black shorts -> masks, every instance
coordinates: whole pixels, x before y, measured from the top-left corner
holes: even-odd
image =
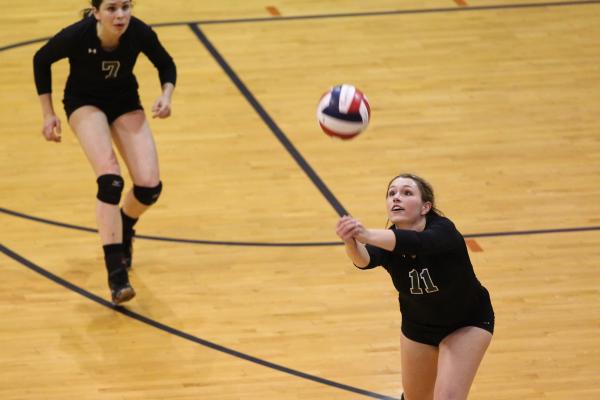
[[[119,97],[108,101],[104,100],[92,99],[80,97],[66,96],[63,100],[64,107],[67,117],[70,118],[70,115],[77,109],[83,106],[89,105],[97,107],[106,115],[109,125],[113,123],[120,116],[129,112],[137,110],[143,110],[139,97],[137,94],[129,96]]]
[[[461,328],[471,326],[477,327],[485,330],[493,334],[494,330],[495,318],[493,308],[489,296],[486,290],[482,304],[475,308],[466,319],[459,323],[446,326],[439,326],[422,324],[416,323],[407,319],[403,318],[401,328],[402,332],[407,338],[417,342],[435,346],[437,347],[444,338],[453,332]]]

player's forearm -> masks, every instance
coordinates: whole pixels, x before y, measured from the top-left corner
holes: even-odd
[[[167,82],[162,85],[162,95],[167,97],[170,99],[172,96],[175,86],[170,82]]]
[[[393,231],[389,229],[366,229],[366,233],[357,238],[360,242],[378,247],[389,251],[393,251],[395,247],[396,243],[396,237]]]
[[[370,261],[370,257],[366,249],[365,245],[353,239],[349,242],[345,242],[345,247],[346,253],[355,266],[362,268],[366,267]]]
[[[55,115],[55,112],[53,106],[52,100],[51,93],[50,93],[39,94],[39,98],[42,110],[42,113],[44,117],[51,115]]]

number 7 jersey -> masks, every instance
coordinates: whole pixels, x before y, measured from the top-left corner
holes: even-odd
[[[38,50],[34,57],[34,74],[37,94],[52,93],[51,64],[63,58],[69,58],[70,71],[65,88],[65,97],[89,98],[103,100],[109,100],[115,97],[137,93],[138,85],[133,69],[140,52],[144,53],[158,70],[161,86],[168,81],[175,85],[176,79],[176,68],[172,58],[164,48],[153,29],[137,18],[131,17],[129,25],[121,37],[118,47],[111,51],[104,50],[96,33],[96,20],[92,15],[63,29]]]

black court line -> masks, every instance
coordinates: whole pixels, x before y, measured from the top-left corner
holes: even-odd
[[[327,19],[338,18],[365,17],[387,16],[394,15],[408,15],[438,13],[444,13],[503,10],[514,9],[543,8],[569,6],[575,6],[600,4],[600,0],[582,0],[578,1],[567,1],[536,3],[505,4],[484,6],[452,7],[448,7],[425,9],[390,10],[366,12],[344,13],[318,14],[308,15],[288,16],[245,18],[213,20],[205,20],[189,21],[185,24],[192,25],[230,24],[241,23],[268,22],[279,22],[299,20]],[[180,22],[168,23],[152,24],[156,27],[176,26],[183,24]]]
[[[571,233],[572,232],[600,231],[600,226],[591,226],[587,227],[562,228],[539,230],[513,231],[498,232],[480,233],[462,235],[466,238],[477,238],[490,237],[513,236],[531,235],[542,234]]]
[[[336,18],[365,17],[438,13],[454,13],[480,11],[506,10],[515,9],[542,8],[593,5],[600,4],[600,0],[580,0],[578,1],[567,1],[536,3],[505,4],[485,6],[449,7],[426,9],[392,10],[382,11],[347,13],[318,14],[312,15],[286,16],[270,17],[243,18],[212,20],[197,20],[178,22],[169,22],[152,24],[153,27],[165,27],[187,25],[209,25],[262,22],[279,22],[299,20],[306,20]],[[45,37],[16,43],[0,47],[0,52],[11,49],[41,42],[47,41],[50,37]]]
[[[216,241],[196,239],[177,238],[146,235],[141,235],[135,234],[136,240],[141,239],[168,242],[209,245],[239,246],[258,247],[302,247],[325,246],[333,246],[342,245],[342,242],[254,242],[232,241]],[[38,217],[0,207],[0,212],[8,215],[54,226],[94,233],[98,233],[97,229],[70,224]]]
[[[3,254],[48,279],[86,298],[140,322],[165,332],[200,345],[229,355],[249,362],[287,374],[335,388],[372,398],[388,400],[401,400],[396,398],[344,384],[297,370],[249,355],[190,334],[177,329],[120,306],[116,306],[110,302],[72,283],[65,280],[28,260],[4,246],[0,243],[0,250]]]
[[[26,41],[16,43],[0,47],[0,52],[3,51],[12,49],[37,43],[46,41],[50,38],[49,37],[45,37],[45,38],[34,39]]]
[[[216,241],[197,239],[178,238],[136,234],[136,239],[159,241],[168,242],[189,244],[212,245],[235,246],[262,247],[296,247],[331,246],[342,246],[343,242],[255,242],[233,241]],[[514,236],[579,232],[596,231],[600,231],[600,226],[591,226],[587,227],[560,228],[519,231],[506,231],[466,234],[463,235],[464,238],[478,238],[491,237]],[[0,212],[12,216],[49,225],[93,233],[98,233],[97,229],[70,224],[38,217],[0,207]]]
[[[229,65],[224,58],[212,44],[196,24],[190,24],[189,27],[221,67],[234,84],[284,147],[340,216],[349,214],[300,153],[266,111],[259,102]]]

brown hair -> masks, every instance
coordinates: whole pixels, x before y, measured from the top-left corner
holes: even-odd
[[[90,3],[91,7],[86,8],[81,11],[82,16],[83,20],[92,14],[94,8],[99,9],[104,0],[90,0]],[[133,6],[133,1],[130,1],[131,6]]]
[[[417,185],[421,194],[421,199],[423,203],[427,202],[431,202],[431,208],[428,214],[432,212],[438,215],[443,215],[441,211],[436,208],[435,203],[435,197],[433,188],[429,182],[417,175],[409,173],[403,173],[398,175],[391,179],[387,185],[388,189],[392,182],[398,178],[407,178],[413,180]],[[386,189],[386,199],[388,192]]]
[[[93,7],[90,7],[86,8],[81,11],[82,18],[84,19],[91,15],[93,8],[99,9],[101,4],[102,4],[103,0],[90,0],[90,5]]]

